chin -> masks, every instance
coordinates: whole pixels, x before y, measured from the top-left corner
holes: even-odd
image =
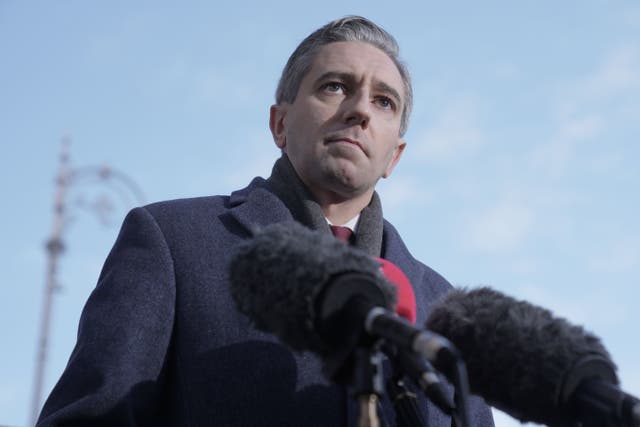
[[[370,190],[372,187],[368,185],[357,177],[345,176],[339,176],[335,178],[334,183],[334,187],[337,191],[336,192],[346,197],[355,197],[363,194]]]

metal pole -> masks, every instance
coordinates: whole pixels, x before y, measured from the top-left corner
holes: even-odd
[[[138,203],[144,203],[144,196],[135,182],[126,175],[107,166],[99,167],[92,166],[75,169],[70,166],[70,138],[65,136],[62,140],[59,169],[56,179],[56,188],[53,226],[50,238],[46,241],[47,267],[39,335],[36,352],[36,367],[35,371],[31,417],[32,425],[36,424],[42,403],[42,394],[46,370],[48,347],[54,296],[55,292],[60,289],[57,277],[59,260],[65,249],[63,235],[69,222],[69,214],[70,208],[67,202],[71,188],[84,178],[96,177],[105,182],[118,181],[133,194]],[[93,210],[99,215],[105,214],[99,205],[94,205]],[[120,188],[112,186],[112,190],[122,197],[123,193]]]
[[[69,165],[69,146],[70,142],[68,138],[63,138],[60,159],[60,164],[56,182],[56,191],[54,207],[54,219],[52,233],[45,246],[47,254],[47,267],[40,328],[40,333],[38,344],[32,402],[31,425],[35,425],[40,411],[45,370],[47,359],[49,329],[52,310],[54,292],[59,288],[57,281],[57,272],[58,260],[64,249],[64,243],[62,239],[62,235],[66,219],[65,197],[69,183],[70,170]]]

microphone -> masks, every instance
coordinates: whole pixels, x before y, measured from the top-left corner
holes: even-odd
[[[383,350],[395,365],[402,368],[403,373],[416,382],[425,395],[445,413],[451,415],[455,408],[448,391],[442,382],[435,368],[421,356],[413,352],[401,351],[394,347],[388,346],[383,346]],[[417,313],[415,295],[412,287],[408,279],[402,270],[392,262],[381,258],[375,258],[380,263],[383,275],[396,287],[398,296],[395,311],[399,315],[408,320],[411,324],[415,324]],[[400,375],[391,379],[388,387],[394,403],[410,400],[411,393],[407,391]],[[398,414],[418,412],[412,408],[397,410]],[[405,422],[398,425],[424,425],[419,422]]]
[[[640,427],[640,400],[619,390],[615,366],[599,338],[561,318],[554,317],[550,311],[507,296],[485,287],[470,291],[454,290],[433,308],[426,323],[427,328],[448,338],[458,348],[467,364],[471,392],[481,396],[490,404],[523,422],[534,422],[553,426],[564,425],[588,427]]]
[[[296,222],[284,222],[269,225],[254,231],[254,236],[238,245],[229,265],[230,290],[239,310],[252,320],[256,328],[274,334],[295,350],[309,350],[325,357],[349,341],[360,338],[367,312],[362,313],[363,307],[380,307],[384,310],[392,309],[396,301],[395,288],[385,280],[380,271],[380,264],[364,253],[355,250],[328,234],[314,232]],[[356,310],[344,310],[348,306],[358,306]]]
[[[408,279],[402,270],[390,261],[380,258],[375,258],[381,265],[382,272],[385,278],[396,287],[397,295],[397,301],[394,310],[398,315],[408,320],[411,324],[415,324],[416,320],[416,304],[415,295],[412,287]]]
[[[239,244],[229,263],[230,292],[239,310],[250,318],[257,329],[272,333],[295,350],[309,350],[318,354],[324,361],[324,374],[338,384],[353,381],[354,364],[358,367],[356,350],[373,346],[379,337],[401,351],[418,352],[439,369],[443,368],[454,377],[454,383],[463,391],[455,396],[461,426],[468,426],[469,415],[466,400],[466,372],[456,349],[444,337],[417,328],[391,311],[396,301],[396,289],[382,276],[380,265],[366,254],[347,245],[328,234],[315,232],[295,222],[274,223],[254,231],[253,237]]]
[[[391,311],[396,301],[396,289],[382,276],[379,263],[364,253],[346,245],[328,234],[315,232],[295,222],[274,223],[254,232],[254,237],[239,244],[230,262],[230,291],[240,311],[247,315],[258,329],[272,333],[296,350],[311,350],[323,357],[347,351],[370,338],[382,338],[402,348],[421,353],[437,367],[441,365],[448,367],[457,360],[457,354],[448,341],[437,335],[417,328]]]

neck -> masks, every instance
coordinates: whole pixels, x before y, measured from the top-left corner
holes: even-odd
[[[329,233],[329,226],[326,221],[327,217],[334,224],[345,223],[360,213],[354,245],[372,256],[381,256],[384,224],[382,213],[382,208],[379,198],[373,189],[358,195],[350,194],[348,198],[338,193],[312,194],[309,188],[305,186],[298,176],[286,155],[283,155],[275,164],[271,175],[267,182],[272,191],[280,198],[290,211],[294,219],[314,230],[319,230]]]
[[[370,204],[373,193],[373,189],[361,195],[354,197],[345,198],[335,194],[312,194],[321,208],[326,218],[334,224],[343,224],[347,222],[358,215],[363,209]]]

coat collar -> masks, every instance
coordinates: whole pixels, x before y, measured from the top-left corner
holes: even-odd
[[[254,228],[268,225],[274,223],[293,220],[293,217],[282,201],[271,192],[263,178],[257,177],[245,188],[231,193],[229,201],[230,205],[229,215],[233,218],[251,234]]]
[[[265,179],[257,177],[246,188],[233,192],[229,198],[230,207],[229,214],[246,230],[248,235],[252,235],[255,228],[275,223],[295,220],[285,205],[269,188]],[[424,266],[411,255],[395,228],[388,222],[384,220],[381,257],[390,261],[397,265],[407,276],[414,289],[415,296],[417,301],[432,301],[435,296],[418,286],[425,280],[424,274],[430,270]],[[417,311],[417,322],[423,322],[427,315],[424,304],[418,304]]]

